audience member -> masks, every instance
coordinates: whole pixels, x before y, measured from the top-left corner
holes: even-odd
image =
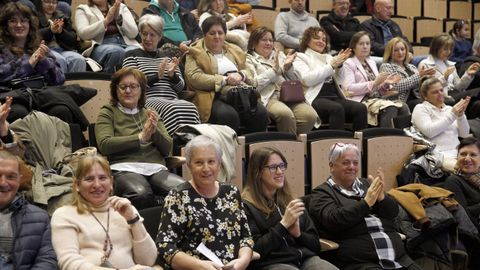
[[[355,33],[359,31],[360,25],[359,20],[353,17],[349,12],[350,2],[349,0],[332,0],[333,8],[329,14],[325,16],[320,19],[320,25],[325,29],[331,40],[331,49],[338,51],[348,48],[349,43],[351,38]]]
[[[471,55],[472,55],[472,44],[469,39],[470,39],[470,27],[468,22],[463,20],[459,20],[454,23],[453,28],[448,33],[453,37],[454,41],[454,46],[452,54],[449,59],[454,62],[456,62],[457,66],[463,63],[464,59]]]
[[[477,31],[477,33],[475,33],[475,37],[473,42],[472,49],[473,54],[472,55],[465,58],[463,63],[460,66],[458,70],[458,74],[463,77],[465,73],[472,64],[476,63],[480,63],[480,31]],[[480,73],[476,72],[472,81],[468,87],[467,88],[467,89],[471,89],[480,87]]]
[[[252,18],[246,23],[247,25],[247,29],[250,33],[251,32],[255,29],[261,26],[255,18],[254,14],[253,13],[252,6],[255,6],[260,4],[260,0],[227,0],[228,12],[231,13],[236,16],[244,15],[248,15]]]
[[[114,4],[110,5],[107,0],[88,0],[88,4],[82,4],[76,7],[75,16],[75,26],[79,36],[82,40],[91,41],[91,46],[82,53],[85,57],[90,57],[103,66],[103,72],[114,73],[117,66],[121,65],[125,57],[125,50],[138,48],[139,44],[135,39],[138,34],[138,29],[133,16],[128,7],[119,0],[115,0]]]
[[[60,65],[64,73],[71,72],[82,72],[86,71],[86,62],[83,56],[78,53],[79,45],[75,31],[73,30],[70,18],[65,16],[60,10],[57,10],[58,0],[36,0],[35,4],[36,4],[40,28],[39,30],[42,38],[50,49],[56,60]]]
[[[390,18],[394,12],[394,5],[393,0],[376,0],[374,3],[374,11],[372,15],[372,18],[367,20],[362,23],[360,28],[365,31],[370,35],[371,43],[372,43],[371,50],[373,55],[383,57],[386,44],[394,37],[401,37],[408,42],[408,39],[402,34],[402,30],[398,24]]]
[[[260,259],[252,262],[249,268],[266,270],[270,269],[287,270],[303,269],[320,270],[333,270],[337,268],[317,255],[320,250],[319,238],[313,222],[306,211],[305,206],[301,199],[293,199],[285,174],[288,164],[286,158],[279,150],[272,148],[259,148],[252,153],[249,160],[247,174],[247,181],[242,193],[243,200],[248,221],[255,244],[253,249],[260,254]]]
[[[183,8],[174,0],[151,0],[149,6],[143,10],[142,15],[148,14],[152,14],[160,16],[163,18],[165,23],[163,31],[163,38],[161,44],[168,43],[174,44],[186,51],[188,44],[197,40],[202,37],[202,33],[194,16],[187,10]]]
[[[176,57],[171,58],[164,54],[157,47],[162,37],[164,22],[162,17],[150,14],[146,14],[140,18],[138,27],[142,41],[141,43],[142,47],[128,52],[124,61],[123,66],[136,68],[143,72],[147,77],[147,81],[148,87],[146,91],[146,97],[145,106],[156,110],[166,129],[171,137],[177,128],[182,125],[200,123],[199,116],[195,105],[187,101],[178,98],[178,92],[182,91],[185,85],[183,77],[178,65],[179,65],[180,59]]]
[[[228,7],[225,6],[225,0],[200,0],[197,10],[200,17],[199,22],[200,28],[205,19],[213,15],[221,16],[225,19],[227,27],[227,31],[225,36],[225,40],[229,42],[237,45],[243,49],[241,50],[247,51],[247,45],[250,34],[247,30],[246,23],[251,22],[253,14],[249,13],[237,16],[231,13],[228,13]]]
[[[480,89],[473,89],[465,91],[465,89],[469,86],[473,79],[480,69],[480,63],[474,63],[468,67],[468,68],[461,78],[459,77],[455,67],[455,63],[448,60],[452,52],[454,44],[454,39],[448,34],[445,33],[434,36],[429,51],[429,56],[420,62],[419,69],[434,67],[436,71],[434,76],[439,79],[443,87],[443,93],[446,98],[446,103],[452,105],[467,96],[472,98],[466,112],[468,118],[475,118],[480,116],[480,102],[479,97],[480,93]]]
[[[235,269],[242,270],[246,269],[251,259],[253,242],[251,237],[247,219],[243,209],[239,190],[235,186],[217,181],[222,154],[222,148],[211,139],[203,135],[196,136],[186,145],[185,152],[188,167],[193,179],[178,186],[170,192],[165,201],[156,242],[159,253],[168,266],[174,269],[223,269]],[[200,251],[202,245],[211,251],[221,261],[215,262],[206,257],[206,253]]]
[[[327,238],[336,241],[339,245],[334,261],[340,269],[396,269],[421,270],[405,252],[404,244],[396,230],[395,219],[399,210],[397,203],[384,192],[385,185],[383,172],[379,168],[375,177],[369,175],[369,180],[357,177],[360,159],[360,152],[356,146],[352,144],[335,143],[331,148],[328,157],[331,176],[324,183],[314,189],[311,195],[309,211],[319,231],[324,232]]]
[[[314,109],[306,102],[292,103],[285,103],[279,100],[280,94],[280,88],[283,82],[290,77],[294,77],[292,65],[297,53],[292,52],[285,56],[284,52],[279,52],[274,49],[274,35],[273,31],[265,27],[258,27],[251,34],[248,45],[247,64],[250,69],[254,71],[254,77],[256,81],[256,89],[260,93],[262,103],[267,109],[270,118],[274,120],[278,131],[296,134],[308,133],[319,120],[318,116]]]
[[[114,172],[115,182],[115,194],[130,199],[136,208],[141,209],[155,206],[162,197],[166,196],[170,189],[183,182],[182,178],[169,172],[165,165],[165,157],[170,154],[172,147],[172,140],[156,112],[145,108],[145,94],[147,86],[147,80],[144,74],[139,70],[127,67],[118,71],[113,75],[110,87],[111,103],[102,107],[96,122],[95,131],[98,147],[101,153],[108,156],[109,161],[114,165],[110,166]]]
[[[233,87],[241,85],[254,85],[252,73],[247,67],[246,62],[246,54],[239,47],[224,41],[227,29],[226,23],[221,17],[215,16],[211,16],[204,21],[202,28],[205,37],[191,45],[186,61],[185,74],[188,85],[196,91],[195,103],[199,112],[201,121],[216,124],[221,124],[226,125],[238,132],[240,128],[240,123],[244,124],[246,133],[264,131],[266,130],[268,117],[265,107],[258,102],[254,115],[239,115],[235,108],[225,102],[219,97],[225,95],[227,91]]]
[[[412,111],[416,104],[421,103],[421,99],[419,91],[421,77],[427,76],[431,76],[435,74],[435,70],[433,67],[429,68],[425,68],[418,70],[414,65],[410,64],[411,58],[408,49],[408,43],[400,37],[393,38],[387,43],[383,59],[384,61],[380,68],[380,72],[392,74],[398,74],[401,78],[398,82],[392,85],[393,87],[398,93],[395,97],[401,101],[408,104]]]
[[[360,31],[353,36],[350,42],[350,49],[354,51],[354,56],[346,60],[342,70],[341,83],[346,97],[351,100],[364,103],[368,109],[368,122],[370,125],[384,127],[391,127],[393,118],[400,115],[406,115],[410,113],[407,105],[398,99],[390,100],[389,97],[398,95],[398,91],[391,86],[400,81],[401,77],[396,74],[382,73],[378,73],[377,66],[374,60],[370,58],[370,51],[371,47],[370,40],[368,33],[364,31]]]
[[[113,179],[108,162],[101,156],[94,155],[84,157],[78,162],[73,185],[73,200],[71,204],[63,206],[56,210],[52,217],[52,241],[58,258],[60,269],[64,270],[79,269],[89,269],[96,270],[112,268],[134,270],[150,270],[156,259],[157,255],[154,241],[147,232],[143,224],[143,220],[128,199],[109,195],[113,189]]]
[[[362,104],[357,102],[344,99],[337,84],[335,76],[335,71],[339,69],[351,54],[351,49],[342,50],[337,56],[333,57],[328,54],[329,48],[329,38],[324,29],[319,27],[311,27],[306,29],[301,39],[300,50],[293,64],[295,75],[303,84],[306,89],[305,96],[308,103],[312,105],[321,119],[329,124],[329,128],[334,129],[345,129],[345,120],[353,122],[352,130],[360,130],[367,127],[367,108]]]
[[[470,97],[468,96],[458,102],[452,107],[444,103],[445,97],[443,93],[444,89],[440,80],[436,78],[428,78],[421,84],[420,91],[422,97],[424,101],[415,107],[412,114],[412,125],[425,136],[425,138],[436,145],[435,150],[438,150],[443,156],[443,164],[442,166],[445,170],[452,171],[455,165],[457,154],[457,147],[459,144],[459,137],[463,138],[469,135],[469,124],[465,115],[465,112],[470,101]]]
[[[284,47],[288,48],[292,48],[298,51],[300,44],[300,40],[303,34],[304,30],[310,27],[319,27],[319,22],[313,17],[305,10],[305,0],[287,0],[291,5],[290,11],[284,12],[280,12],[277,16],[275,20],[275,37],[277,41],[281,43]]]

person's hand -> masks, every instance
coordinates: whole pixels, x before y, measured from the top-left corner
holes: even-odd
[[[388,73],[382,72],[378,74],[374,81],[373,85],[374,87],[378,87],[379,85],[383,84],[385,80],[386,80],[389,75]]]
[[[168,63],[168,59],[166,58],[159,64],[158,71],[158,79],[162,79],[164,77],[165,71],[166,68]]]
[[[48,46],[46,45],[44,40],[42,40],[39,47],[37,49],[32,55],[29,60],[30,65],[33,67],[48,54],[49,50]]]
[[[139,265],[138,264],[136,265],[131,267],[125,270],[152,270],[155,268],[149,267],[151,266]]]
[[[150,141],[152,136],[156,131],[158,120],[158,116],[156,112],[152,110],[149,110],[148,113],[147,119],[144,126],[143,130],[139,134],[139,138],[140,142],[146,143],[146,142]]]
[[[452,108],[452,112],[458,117],[459,117],[463,116],[465,112],[470,101],[470,96],[468,96],[456,103]]]
[[[390,85],[398,83],[401,79],[401,76],[397,74],[389,74],[385,80],[384,83],[390,84]]]
[[[116,0],[114,4],[110,7],[106,16],[105,17],[104,22],[104,26],[106,27],[117,17],[119,10],[121,2],[120,0]]]
[[[236,17],[235,24],[236,26],[240,26],[244,24],[248,24],[251,23],[252,19],[252,14],[250,13],[245,13],[247,14],[243,14]]]
[[[380,166],[377,170],[377,174],[375,178],[376,180],[377,178],[381,185],[381,189],[378,194],[377,200],[378,202],[383,201],[384,197],[385,199],[385,193],[384,195],[385,189],[384,191],[385,184],[385,180],[384,182],[385,177],[383,171],[381,167]]]
[[[278,74],[282,71],[281,70],[279,66],[279,53],[280,52],[276,51],[272,60],[272,68],[276,74]]]
[[[289,229],[299,218],[304,212],[305,210],[305,206],[303,202],[299,199],[293,199],[287,206],[285,210],[285,212],[280,223],[287,229]],[[300,235],[293,235],[294,237],[298,237]]]
[[[467,70],[468,71],[466,71],[469,76],[474,76],[480,69],[480,63],[476,62],[472,64],[471,64]]]
[[[235,72],[233,73],[229,73],[227,76],[227,77],[226,81],[228,85],[239,85],[243,80],[243,78],[239,72]]]
[[[455,67],[453,66],[448,68],[447,69],[444,73],[444,76],[445,80],[448,80],[448,77],[455,71]]]
[[[223,267],[220,269],[231,270],[243,270],[247,268],[250,262],[250,260],[243,259],[239,258],[238,258],[231,261]]]
[[[59,34],[62,33],[63,29],[64,22],[63,19],[55,19],[50,25],[50,27],[51,31],[55,34]]]
[[[381,184],[379,177],[375,177],[375,178],[371,175],[369,175],[368,178],[371,183],[371,184],[368,190],[364,199],[368,206],[371,207],[375,204],[379,196],[380,192],[383,192],[382,182]]]
[[[175,73],[176,69],[178,66],[180,62],[179,58],[175,57],[173,57],[168,65],[167,73],[169,78],[173,78]]]
[[[191,41],[189,40],[185,41],[184,41],[180,43],[179,47],[182,53],[180,57],[179,57],[180,59],[186,54],[189,52],[189,46],[191,43]]]
[[[419,74],[421,77],[426,76],[434,76],[436,72],[435,68],[434,67],[430,67],[430,68],[425,67],[420,70],[419,69]]]
[[[107,200],[110,204],[112,208],[128,221],[133,219],[136,217],[136,213],[134,210],[134,208],[131,203],[127,198],[123,198],[116,196],[112,196],[107,199]]]
[[[300,237],[301,233],[300,224],[300,218],[297,218],[295,222],[288,228],[289,233],[294,237],[296,238]]]
[[[1,104],[0,107],[0,136],[3,137],[8,135],[9,129],[9,124],[6,120],[8,116],[11,109],[11,105],[13,100],[13,98],[9,96],[7,97],[6,98],[5,103]]]
[[[199,263],[195,265],[195,269],[202,270],[220,270],[223,268],[219,265],[214,263],[214,262],[206,260],[199,260]]]
[[[332,62],[331,60],[331,65],[334,69],[339,67],[350,57],[352,50],[349,48],[348,48],[344,50],[341,50],[337,56],[333,57]]]
[[[382,94],[383,97],[387,97],[396,96],[400,93],[397,90],[391,89],[386,91]]]
[[[290,49],[287,54],[285,59],[283,69],[286,71],[290,69],[293,64],[294,61],[297,56],[297,54],[294,49]]]

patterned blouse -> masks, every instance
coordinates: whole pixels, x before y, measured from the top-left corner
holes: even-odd
[[[239,249],[243,247],[253,247],[253,242],[241,199],[239,190],[234,186],[220,182],[219,192],[215,198],[205,198],[198,194],[188,181],[172,190],[166,198],[156,241],[159,253],[169,266],[176,253],[182,251],[191,256],[204,260],[208,260],[195,249],[202,243],[207,247],[225,264],[238,257]]]

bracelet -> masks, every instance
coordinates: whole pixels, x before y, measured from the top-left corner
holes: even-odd
[[[131,225],[139,221],[140,220],[140,216],[137,214],[135,218],[128,220],[127,219],[127,224]]]

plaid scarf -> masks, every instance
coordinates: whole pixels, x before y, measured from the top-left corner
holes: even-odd
[[[465,180],[477,189],[480,189],[480,173],[470,174],[466,174],[461,171],[462,170],[456,169],[458,170],[454,173],[459,176]]]

